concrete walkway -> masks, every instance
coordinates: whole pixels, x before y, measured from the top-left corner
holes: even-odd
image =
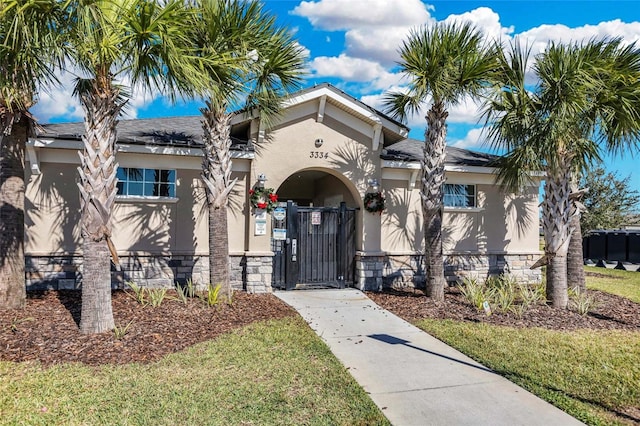
[[[298,311],[311,327],[328,345],[337,358],[347,367],[355,379],[369,394],[394,426],[412,425],[578,425],[582,423],[448,346],[375,304],[359,290],[340,290],[277,291],[275,295]]]

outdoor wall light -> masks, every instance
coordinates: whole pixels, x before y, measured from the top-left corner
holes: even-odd
[[[266,176],[264,173],[260,173],[258,176],[258,186],[262,188],[264,188],[265,183],[267,180]]]
[[[379,192],[379,181],[376,179],[368,179],[368,184],[371,189],[371,193],[372,192],[376,193]]]
[[[324,141],[322,140],[324,139],[319,138],[315,140],[315,145],[317,148],[321,147]]]

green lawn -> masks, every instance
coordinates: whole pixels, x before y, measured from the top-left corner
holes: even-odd
[[[640,331],[592,331],[588,330],[567,332],[555,331],[538,328],[522,329],[448,320],[429,320],[418,322],[419,327],[584,422],[593,425],[622,424],[634,424],[626,415],[637,418],[640,412]],[[624,296],[640,303],[640,273],[608,270],[601,268],[589,268],[585,270],[608,275],[607,278],[587,277],[588,287]]]
[[[587,286],[591,289],[596,289],[628,298],[640,304],[640,272],[632,271],[626,271],[609,269],[598,267],[592,267],[586,266],[584,271],[608,276],[607,277],[593,276],[587,276]]]
[[[172,355],[156,363],[93,367],[71,364],[45,368],[37,364],[0,362],[0,424],[52,425],[109,424],[158,425],[194,424],[203,425],[301,425],[366,425],[389,424],[384,416],[331,353],[326,345],[312,332],[304,321],[297,317],[256,324],[206,343],[197,345],[184,352]]]
[[[423,320],[416,325],[514,382],[557,406],[587,424],[617,424],[612,414],[630,407],[640,411],[640,332],[602,331],[559,332],[536,328],[522,329],[446,320]]]

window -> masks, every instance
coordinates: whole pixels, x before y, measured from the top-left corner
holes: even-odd
[[[443,199],[444,207],[465,208],[476,208],[476,190],[475,185],[451,184],[444,184],[443,191]]]
[[[117,172],[118,181],[118,195],[125,196],[175,197],[176,174],[175,170],[146,169],[142,168],[119,168]]]

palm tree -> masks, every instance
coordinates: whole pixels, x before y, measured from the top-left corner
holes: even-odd
[[[72,10],[68,38],[70,59],[84,77],[77,79],[75,91],[85,112],[85,134],[83,138],[84,149],[81,154],[80,181],[78,185],[81,196],[83,251],[83,276],[80,330],[84,333],[99,333],[114,327],[111,303],[110,256],[118,263],[116,251],[111,241],[112,229],[112,209],[117,190],[116,131],[119,116],[128,99],[128,93],[120,81],[130,79],[132,86],[163,89],[172,97],[175,88],[186,92],[188,86],[198,87],[199,81],[187,77],[192,74],[184,67],[188,62],[181,60],[191,53],[180,48],[189,45],[186,37],[188,12],[181,1],[158,2],[151,0],[100,0],[75,4]]]
[[[22,307],[26,301],[25,282],[24,234],[24,169],[26,140],[34,134],[35,120],[28,110],[37,102],[37,91],[47,84],[55,81],[53,70],[60,56],[57,40],[58,35],[53,29],[57,26],[62,15],[59,2],[51,0],[35,2],[14,0],[0,2],[0,280],[0,310]]]
[[[395,117],[406,120],[408,113],[417,113],[423,103],[430,102],[430,107],[426,115],[427,126],[422,164],[421,192],[423,216],[425,227],[425,256],[427,283],[427,296],[443,301],[445,284],[441,229],[442,225],[442,185],[444,181],[444,167],[448,112],[447,108],[460,102],[466,97],[478,98],[489,82],[496,63],[496,48],[485,43],[482,32],[470,24],[438,24],[412,31],[408,40],[404,42],[400,50],[401,59],[400,68],[409,80],[408,93],[391,93],[386,96],[387,111]]]
[[[547,297],[555,307],[566,308],[568,303],[567,256],[570,239],[575,227],[571,221],[580,214],[576,186],[572,184],[577,173],[585,171],[590,163],[598,159],[603,151],[619,153],[637,144],[640,133],[640,51],[633,45],[624,46],[620,39],[606,39],[571,45],[551,44],[545,52],[536,57],[533,69],[539,81],[532,90],[525,87],[525,73],[530,52],[516,44],[501,58],[500,81],[485,109],[490,138],[495,146],[505,148],[508,152],[504,158],[499,175],[500,180],[511,188],[519,187],[530,171],[542,170],[546,172],[543,207],[543,225],[545,240],[545,256],[537,264],[547,264]]]
[[[248,113],[258,112],[261,121],[267,126],[280,109],[283,100],[290,89],[298,86],[301,81],[304,62],[303,50],[290,35],[286,29],[276,25],[274,16],[267,14],[259,3],[228,0],[199,0],[197,5],[194,40],[203,57],[212,53],[236,58],[225,67],[205,68],[206,72],[202,77],[208,87],[204,94],[206,106],[202,108],[203,144],[204,155],[202,177],[206,190],[209,215],[209,251],[210,283],[222,285],[223,294],[231,297],[231,287],[229,277],[229,248],[227,218],[228,197],[235,183],[231,176],[230,108],[244,102],[244,110]]]

